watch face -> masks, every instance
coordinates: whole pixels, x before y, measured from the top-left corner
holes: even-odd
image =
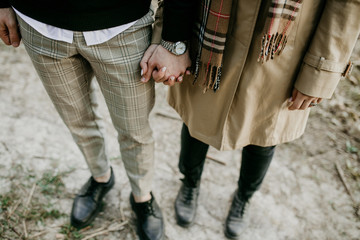
[[[176,54],[180,55],[185,53],[186,49],[186,44],[183,42],[177,42],[175,48],[175,50]]]

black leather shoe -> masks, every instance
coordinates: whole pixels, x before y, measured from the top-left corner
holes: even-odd
[[[247,202],[248,201],[243,199],[239,196],[238,191],[236,191],[226,220],[225,227],[225,236],[230,239],[238,239],[238,238],[243,231],[245,227],[245,225],[243,219],[245,208]]]
[[[136,203],[134,199],[132,192],[130,195],[130,201],[132,208],[136,215],[137,219],[137,230],[140,240],[164,240],[164,223],[162,214],[160,209],[152,193],[151,193],[151,198],[148,202]]]
[[[175,201],[175,213],[178,226],[179,225],[183,227],[187,227],[191,226],[194,222],[195,217],[196,213],[198,197],[199,193],[199,183],[197,187],[189,187],[185,180],[182,180],[183,182]]]
[[[97,183],[92,176],[85,185],[81,189],[78,195],[75,197],[71,213],[71,225],[79,229],[83,228],[89,225],[95,218],[98,214],[101,208],[102,199],[106,194],[113,186],[115,182],[115,180],[112,168],[111,169],[111,177],[107,183]]]

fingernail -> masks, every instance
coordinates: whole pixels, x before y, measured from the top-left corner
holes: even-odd
[[[162,70],[160,71],[165,72],[166,71],[166,67],[164,67],[160,69]]]
[[[19,43],[17,42],[13,42],[12,45],[14,47],[18,47],[19,45]]]
[[[145,77],[141,78],[141,82],[145,82],[147,80],[144,78]]]
[[[141,69],[141,77],[143,74],[143,69]]]
[[[181,77],[179,77],[178,80],[180,82],[182,82],[183,78]]]
[[[288,100],[288,102],[292,102],[292,98],[291,96]]]
[[[170,78],[171,81],[174,81],[175,79],[174,75],[173,77],[172,75]]]
[[[191,74],[188,70],[186,73],[186,75],[190,75]]]

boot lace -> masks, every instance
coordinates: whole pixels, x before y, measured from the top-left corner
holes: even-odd
[[[232,208],[234,212],[234,215],[240,217],[244,216],[245,210],[246,201],[244,201],[240,200],[237,196],[236,199],[235,198],[233,204]]]
[[[184,186],[183,193],[184,199],[187,204],[189,204],[194,200],[194,196],[196,191],[196,188],[192,188]]]

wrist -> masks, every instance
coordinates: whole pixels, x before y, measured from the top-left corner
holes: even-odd
[[[181,55],[182,55],[186,52],[187,48],[187,42],[183,41],[172,42],[161,39],[160,45],[171,53],[178,56]]]

